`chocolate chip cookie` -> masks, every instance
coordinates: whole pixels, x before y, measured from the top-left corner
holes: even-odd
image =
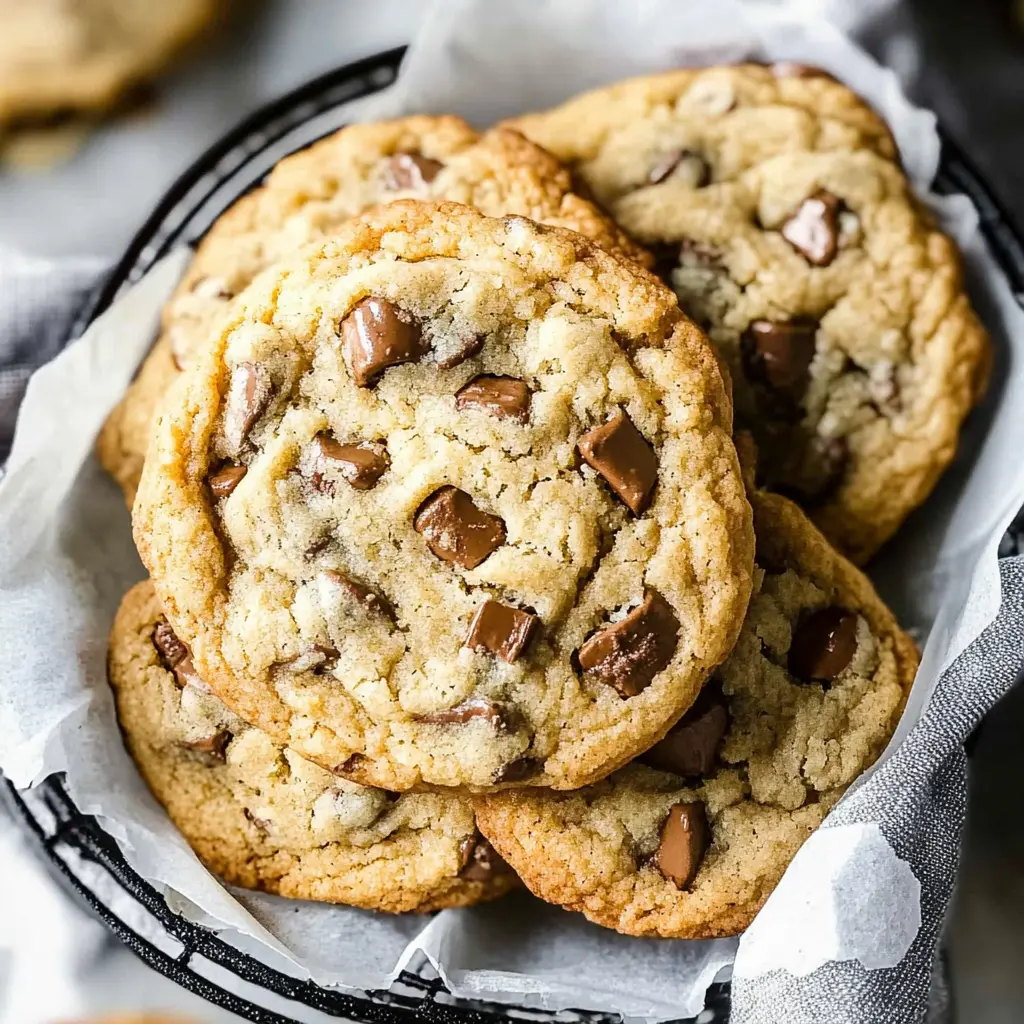
[[[894,728],[919,663],[916,650],[860,572],[835,551],[795,505],[780,496],[753,494],[759,580],[736,648],[676,727],[646,753],[604,781],[572,794],[535,789],[481,796],[475,800],[481,829],[537,895],[627,934],[689,938],[731,935],[743,930],[763,904],[799,848],[852,781],[878,757]]]
[[[859,563],[865,562],[927,496],[953,456],[962,422],[983,391],[989,363],[988,339],[965,295],[957,251],[916,202],[892,155],[891,140],[874,113],[831,78],[745,67],[671,73],[589,94],[557,110],[515,122],[562,157],[622,226],[657,254],[659,272],[721,350],[733,374],[737,422],[755,432],[761,452],[762,483],[799,502],[834,544]]]
[[[291,897],[327,901],[392,912],[419,911],[466,905],[500,896],[516,884],[513,874],[476,830],[470,802],[453,794],[423,793],[399,795],[365,787],[337,778],[241,722],[212,694],[196,672],[191,656],[164,618],[151,583],[145,581],[127,593],[115,621],[109,647],[109,672],[127,745],[148,785],[202,861],[228,883]]]
[[[897,157],[895,142],[883,120],[852,91],[820,69],[788,62],[766,66],[751,64],[678,70],[632,79],[584,93],[551,110],[527,115],[507,121],[567,164],[600,204],[613,212],[618,199],[662,185],[659,194],[671,194],[676,201],[686,193],[732,181],[749,168],[783,153],[869,150],[891,160]]]
[[[177,633],[189,644],[202,675],[236,713],[299,753],[360,782],[403,791],[421,783],[484,789],[532,782],[568,789],[600,778],[651,744],[692,702],[708,674],[733,647],[750,594],[753,558],[751,519],[730,431],[731,405],[715,352],[658,279],[576,234],[519,217],[487,218],[468,206],[401,201],[368,213],[257,279],[184,376],[159,420],[135,506],[135,539]]]
[[[346,219],[376,204],[409,197],[447,199],[472,205],[489,215],[517,214],[576,230],[633,259],[650,263],[650,256],[630,241],[598,207],[574,194],[570,175],[552,156],[513,130],[496,130],[480,135],[459,118],[416,116],[384,123],[351,125],[278,164],[262,187],[242,198],[218,219],[200,244],[192,264],[164,312],[162,334],[129,390],[109,419],[97,443],[101,462],[123,488],[130,505],[133,500],[157,405],[164,392],[237,295],[257,273],[308,242],[330,234]]]
[[[162,70],[179,49],[209,25],[223,5],[222,0],[177,0],[173,3],[156,3],[146,0],[8,0],[0,3],[3,31],[0,35],[0,129],[68,113],[102,112],[114,106],[132,86]]]

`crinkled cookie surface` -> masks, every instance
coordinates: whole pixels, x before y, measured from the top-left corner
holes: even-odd
[[[489,219],[466,206],[405,201],[362,216],[334,238],[260,276],[235,307],[233,316],[171,394],[145,468],[134,515],[135,538],[174,629],[190,647],[202,676],[236,713],[297,752],[360,782],[400,791],[422,784],[488,789],[531,782],[571,789],[603,776],[657,740],[691,703],[708,674],[733,647],[749,597],[754,553],[750,515],[731,435],[731,408],[717,359],[701,332],[679,312],[673,294],[640,267],[617,260],[579,235],[516,218]]]
[[[780,497],[761,493],[753,496],[760,577],[737,646],[692,707],[665,739],[624,769],[595,785],[570,794],[534,789],[484,795],[476,799],[480,828],[538,896],[586,915],[590,920],[629,934],[695,938],[729,935],[743,930],[763,904],[799,848],[854,779],[876,760],[893,732],[918,666],[917,651],[862,574],[833,550],[795,505]]]
[[[108,668],[127,745],[147,783],[199,857],[214,872],[232,884],[301,899],[320,900],[394,912],[461,906],[500,896],[515,884],[514,876],[477,832],[470,802],[455,795],[432,793],[396,795],[339,779],[241,722],[209,691],[196,672],[191,657],[165,620],[150,582],[139,583],[125,597],[111,633]]]
[[[515,214],[580,232],[629,257],[649,263],[649,256],[626,237],[595,205],[575,194],[570,174],[552,156],[517,132],[498,128],[480,135],[461,119],[449,116],[414,116],[387,122],[351,125],[278,163],[263,186],[242,197],[217,219],[200,243],[188,271],[164,310],[162,333],[125,396],[108,419],[97,443],[100,460],[133,502],[157,407],[166,390],[223,317],[231,302],[259,272],[313,240],[332,234],[345,220],[377,204],[403,198],[446,199],[474,206],[489,215]]]

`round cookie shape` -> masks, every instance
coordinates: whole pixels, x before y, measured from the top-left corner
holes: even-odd
[[[750,514],[730,434],[731,406],[717,359],[701,332],[682,315],[672,293],[640,267],[617,260],[581,236],[516,217],[492,220],[465,206],[404,201],[373,211],[258,279],[176,389],[158,425],[135,507],[135,538],[177,633],[189,644],[203,677],[236,713],[305,756],[360,782],[403,791],[421,783],[482,789],[535,782],[568,789],[603,776],[652,742],[681,714],[734,643],[751,587],[753,544]],[[386,466],[372,487],[354,488],[329,448],[371,446]],[[226,467],[245,471],[226,497],[213,497]],[[507,387],[494,399],[495,378],[522,384],[508,416]]]
[[[876,595],[868,580],[830,546],[796,506],[781,496],[753,493],[759,579],[737,646],[683,718],[656,745],[625,768],[593,786],[569,794],[534,788],[475,797],[480,828],[538,897],[582,913],[591,921],[627,934],[682,938],[706,938],[736,934],[746,928],[772,891],[799,848],[854,779],[877,759],[895,728],[918,666],[917,649]]]
[[[614,207],[615,215],[643,241],[673,254],[661,266],[686,311],[703,325],[732,370],[737,423],[753,432],[761,453],[760,482],[799,502],[831,541],[856,562],[864,563],[895,531],[909,512],[923,502],[954,455],[962,422],[984,390],[990,359],[989,340],[965,293],[957,250],[919,207],[898,167],[870,152],[791,153],[758,164],[733,181],[680,198],[650,190],[626,195]]]
[[[127,745],[149,787],[206,867],[231,884],[296,898],[318,900],[392,912],[421,911],[468,905],[502,895],[516,884],[515,877],[476,830],[470,802],[454,794],[424,793],[398,795],[341,780],[243,723],[214,696],[195,671],[189,652],[166,622],[150,581],[143,581],[126,594],[115,621],[109,647],[109,675]]]
[[[179,0],[173,3],[154,3],[149,0],[87,0],[73,4],[49,0],[9,1],[0,5],[4,31],[0,43],[0,124],[10,125],[72,112],[99,112],[114,106],[132,86],[160,71],[182,47],[206,28],[222,8],[221,0]]]
[[[259,272],[309,242],[332,234],[345,220],[373,206],[403,198],[452,200],[474,206],[490,216],[515,214],[581,232],[626,257],[649,264],[651,256],[625,236],[605,213],[574,193],[571,175],[549,154],[514,130],[496,129],[480,135],[461,119],[450,116],[414,116],[387,122],[351,125],[278,163],[262,187],[242,197],[219,218],[205,235],[182,281],[165,307],[161,335],[125,396],[107,420],[97,444],[100,460],[133,502],[157,406],[165,391],[229,308],[232,301]]]
[[[747,64],[676,70],[627,80],[586,92],[551,110],[524,115],[505,122],[541,145],[569,166],[596,201],[612,213],[618,200],[635,192],[674,196],[678,202],[692,193],[736,179],[740,174],[767,159],[789,152],[870,150],[892,160],[898,153],[889,129],[876,113],[847,87],[822,70],[789,62],[770,65]]]

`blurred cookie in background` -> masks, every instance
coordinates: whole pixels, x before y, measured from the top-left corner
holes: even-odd
[[[187,43],[214,24],[227,0],[176,0],[166,3],[149,0],[0,0],[0,159],[7,167],[42,168],[65,159],[77,150],[88,133],[91,120],[125,104],[142,84],[163,70]]]

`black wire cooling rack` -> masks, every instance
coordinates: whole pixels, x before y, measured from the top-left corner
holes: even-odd
[[[27,836],[57,879],[148,965],[200,996],[258,1024],[288,1024],[303,1008],[363,1024],[490,1024],[508,1018],[529,1022],[556,1021],[562,1024],[616,1024],[619,1015],[584,1011],[549,1011],[453,998],[428,964],[403,972],[389,991],[343,992],[291,976],[254,958],[171,910],[161,894],[133,870],[98,821],[76,808],[60,776],[51,777],[30,792],[19,792],[0,775],[0,801]],[[404,49],[399,48],[341,67],[310,82],[254,113],[200,157],[170,188],[76,323],[72,336],[77,336],[125,290],[177,244],[195,244],[220,212],[246,190],[257,184],[280,158],[314,142],[344,123],[347,105],[393,84]],[[961,150],[944,136],[941,168],[935,184],[937,191],[966,193],[978,211],[982,230],[1020,305],[1024,306],[1024,246],[1011,221]],[[705,1010],[689,1024],[716,1024],[729,1018],[729,984],[716,982],[708,991]],[[1024,547],[1024,518],[1008,532],[1000,552],[1010,554]]]

